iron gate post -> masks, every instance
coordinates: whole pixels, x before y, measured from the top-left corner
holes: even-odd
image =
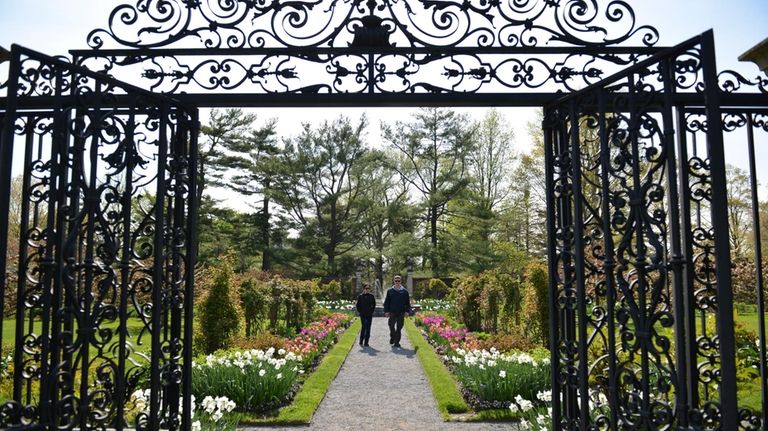
[[[733,299],[731,279],[731,266],[725,157],[720,102],[720,90],[718,84],[713,33],[711,30],[701,35],[701,55],[707,125],[707,143],[711,177],[712,222],[714,233],[716,268],[717,329],[720,351],[720,407],[722,418],[721,426],[729,431],[738,429],[739,417],[737,401]]]

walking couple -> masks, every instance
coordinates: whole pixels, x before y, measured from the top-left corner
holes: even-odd
[[[405,315],[411,313],[411,307],[409,293],[402,285],[401,276],[396,275],[393,280],[393,286],[387,290],[383,306],[385,315],[388,319],[388,323],[390,332],[390,345],[396,348],[400,348],[401,333],[404,322]],[[371,294],[369,284],[363,285],[363,291],[358,297],[356,307],[361,319],[362,327],[359,344],[362,346],[368,346],[373,315],[375,307],[375,296]]]

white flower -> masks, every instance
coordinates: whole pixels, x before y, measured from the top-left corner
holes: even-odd
[[[522,411],[525,412],[532,409],[534,407],[533,406],[532,402],[523,398],[519,395],[518,394],[515,398],[516,403],[517,403]]]
[[[214,398],[210,396],[206,396],[202,402],[202,406],[203,410],[207,412],[208,414],[212,414],[216,408],[216,402]]]
[[[537,397],[538,400],[545,402],[551,402],[552,398],[552,395],[551,390],[547,390],[549,391],[544,391],[538,392]]]
[[[504,370],[500,370],[499,373],[499,377],[504,378],[506,377],[506,371]]]
[[[192,423],[191,428],[192,431],[201,431],[201,424],[199,420]]]
[[[278,380],[282,378],[282,374],[280,373],[279,372],[276,376],[276,377]]]
[[[263,377],[265,375],[266,371],[263,369],[262,368],[259,372],[259,376]]]
[[[513,414],[514,413],[518,412],[519,409],[517,405],[513,402],[512,402],[509,407],[509,408]]]
[[[531,423],[525,419],[522,419],[520,422],[520,428],[523,429],[530,429],[531,427]]]
[[[214,422],[218,422],[218,421],[223,415],[223,413],[219,410],[218,410],[211,416]]]

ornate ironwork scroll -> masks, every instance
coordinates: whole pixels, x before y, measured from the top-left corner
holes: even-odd
[[[728,81],[765,89],[765,81],[749,82],[729,72],[718,77],[713,68],[713,48],[711,32],[677,47],[664,56],[655,56],[590,90],[577,92],[548,107],[544,118],[548,187],[552,349],[555,429],[762,429],[766,416],[761,405],[741,405],[742,374],[761,367],[760,387],[765,388],[765,328],[756,349],[752,341],[744,345],[735,338],[723,132],[750,125],[752,130],[764,130],[765,107],[723,110],[716,103],[722,89],[736,90]],[[702,98],[693,98],[689,106],[681,105],[675,95],[707,95],[708,106]],[[756,290],[762,295],[762,280]]]
[[[194,192],[197,110],[23,48],[13,47],[8,102],[2,136],[0,191],[8,192],[12,181],[21,181],[21,207],[12,222],[0,215],[0,227],[6,237],[9,228],[17,230],[18,262],[0,260],[2,271],[15,270],[10,283],[3,282],[3,293],[15,291],[14,315],[16,342],[12,352],[13,398],[0,406],[0,427],[19,427],[26,424],[50,424],[57,429],[180,429],[189,416],[179,414],[190,395],[192,293],[195,225]],[[46,98],[52,108],[33,111],[17,108],[17,101],[27,97]],[[24,158],[17,170],[11,161],[14,147],[23,149]],[[145,403],[132,395],[146,389],[152,393]],[[0,256],[6,256],[7,241],[1,241]],[[12,179],[8,172],[20,172],[18,179]],[[7,199],[0,206],[8,209]]]
[[[303,0],[287,2],[267,2],[236,0],[138,0],[135,5],[125,4],[114,9],[105,28],[92,31],[88,39],[90,50],[73,51],[78,63],[163,93],[219,94],[226,92],[257,95],[396,95],[404,101],[415,94],[498,94],[541,91],[549,93],[582,88],[657,50],[658,32],[651,26],[638,24],[633,9],[625,1],[586,2],[578,0],[468,1],[395,0]],[[181,96],[203,105],[209,99]]]

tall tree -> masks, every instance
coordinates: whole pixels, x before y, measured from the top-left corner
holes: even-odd
[[[218,165],[228,169],[228,179],[225,183],[227,187],[247,197],[254,197],[258,199],[248,203],[256,208],[253,224],[257,226],[258,238],[254,238],[252,242],[257,245],[262,257],[262,270],[267,271],[271,269],[272,263],[272,257],[271,238],[273,234],[270,209],[272,189],[277,169],[277,157],[280,151],[277,145],[276,130],[277,120],[271,119],[262,128],[252,129],[248,134],[230,142],[225,146],[229,151],[217,160]]]
[[[364,115],[355,125],[347,118],[342,116],[330,123],[326,121],[316,129],[305,123],[301,135],[286,140],[284,152],[279,157],[280,174],[275,190],[275,197],[291,216],[304,230],[316,233],[327,260],[328,275],[336,275],[336,258],[352,249],[361,239],[359,224],[364,208],[358,204],[362,194],[361,161],[366,152],[363,134],[368,121]]]
[[[515,161],[515,154],[513,148],[514,133],[510,126],[499,112],[495,109],[490,109],[481,121],[476,126],[476,143],[473,149],[469,154],[471,180],[470,188],[474,205],[480,209],[482,214],[486,214],[489,218],[481,222],[481,236],[486,242],[490,238],[493,220],[498,209],[511,194],[510,172]]]
[[[473,145],[473,129],[467,116],[458,114],[449,109],[439,108],[423,108],[414,114],[414,120],[408,123],[398,122],[393,125],[382,124],[382,135],[387,143],[403,155],[403,161],[396,168],[414,190],[421,195],[430,246],[429,259],[433,276],[438,276],[441,271],[439,255],[439,225],[445,215],[448,203],[455,199],[468,185],[467,156]]]
[[[365,159],[365,165],[363,169],[364,193],[361,204],[367,208],[366,215],[363,219],[363,230],[365,234],[365,244],[374,260],[374,275],[381,285],[384,281],[383,277],[386,250],[395,236],[416,229],[414,215],[409,200],[407,183],[392,167],[394,163],[392,155],[382,151],[372,150]]]
[[[201,143],[198,158],[197,202],[199,208],[202,201],[202,196],[209,185],[222,185],[222,179],[224,172],[228,169],[226,161],[230,156],[228,152],[230,148],[240,146],[247,137],[252,124],[256,119],[255,114],[247,114],[240,109],[225,109],[224,111],[213,109],[210,114],[209,123],[201,127],[201,132],[205,137]]]
[[[520,157],[517,165],[513,173],[512,204],[503,214],[504,233],[503,237],[529,253],[539,255],[543,254],[546,237],[546,189],[544,167],[544,145],[541,124],[543,113],[538,111],[538,118],[528,124],[528,132],[531,145],[531,149]]]
[[[510,206],[509,199],[512,191],[511,174],[514,168],[515,154],[513,147],[514,133],[502,115],[494,109],[487,111],[483,119],[475,124],[475,144],[468,154],[469,185],[466,191],[455,205],[449,206],[451,215],[448,219],[448,231],[452,233],[446,238],[453,243],[450,248],[456,252],[445,254],[447,261],[458,271],[470,270],[477,273],[491,268],[497,262],[491,242],[498,227],[500,213]]]
[[[733,253],[736,257],[745,257],[751,252],[750,247],[754,241],[751,237],[752,229],[751,189],[747,172],[736,166],[728,164],[726,168],[727,197],[728,209],[730,245]]]

